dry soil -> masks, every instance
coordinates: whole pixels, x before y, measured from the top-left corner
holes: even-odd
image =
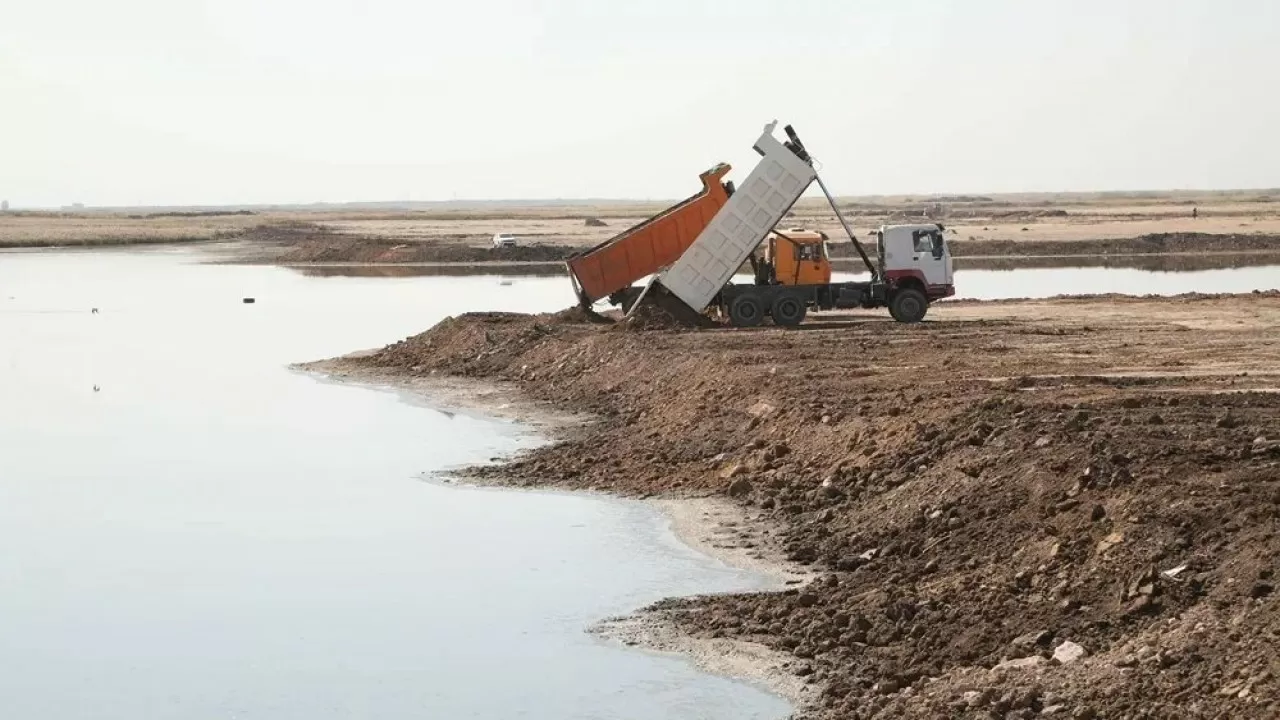
[[[626,329],[588,323],[579,315],[470,314],[446,320],[423,334],[339,365],[409,378],[451,376],[505,382],[524,396],[599,419],[506,464],[474,469],[476,478],[522,485],[605,490],[630,496],[720,496],[738,504],[752,521],[727,540],[760,557],[779,551],[817,575],[811,584],[785,591],[674,599],[650,608],[650,615],[692,639],[767,649],[786,658],[777,671],[808,687],[800,718],[1274,718],[1280,716],[1280,598],[1275,591],[1280,522],[1280,293],[1142,298],[1112,296],[939,304],[922,325],[900,325],[874,314],[816,316],[798,329],[663,329],[660,323]]]

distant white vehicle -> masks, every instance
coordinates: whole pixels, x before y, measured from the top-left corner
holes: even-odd
[[[515,247],[517,246],[517,239],[514,235],[507,233],[498,233],[493,236],[492,245],[494,248]]]

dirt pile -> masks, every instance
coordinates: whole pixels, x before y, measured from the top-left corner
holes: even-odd
[[[547,316],[550,322],[558,324],[612,324],[616,322],[616,318],[598,313],[593,310],[587,309],[580,306],[572,306]]]
[[[653,609],[696,637],[746,639],[792,655],[791,671],[815,688],[802,718],[954,717],[1271,718],[1280,713],[1280,596],[1275,592],[1280,523],[1280,393],[1274,392],[1280,357],[1280,297],[1259,294],[1174,299],[1090,299],[942,305],[920,326],[850,315],[797,333],[771,329],[621,334],[547,316],[476,314],[456,318],[359,362],[423,373],[434,371],[514,381],[532,396],[601,418],[578,436],[473,474],[516,484],[606,489],[629,494],[716,493],[735,498],[764,526],[782,528],[771,542],[823,576],[804,589],[665,601]]]
[[[1167,717],[1217,713],[1226,688],[1253,681],[1274,693],[1272,648],[1280,636],[1280,614],[1272,597],[1280,500],[1280,451],[1261,434],[1280,425],[1280,401],[1272,394],[1147,393],[1140,383],[1116,383],[1116,398],[1044,403],[1023,399],[1037,384],[1014,383],[983,402],[898,430],[900,442],[887,447],[866,436],[843,458],[811,451],[804,442],[767,444],[745,458],[747,498],[790,526],[785,542],[791,558],[833,571],[812,589],[785,594],[668,603],[665,607],[684,611],[684,623],[706,633],[751,639],[794,653],[826,687],[822,703],[840,717],[907,717],[948,712],[968,691],[993,691],[979,713],[1007,693],[1052,693],[1075,710],[1089,708],[1115,718],[1164,706]],[[1067,641],[1098,656],[1076,668],[1044,663]],[[1271,717],[1274,711],[1244,702],[1231,716]],[[1029,670],[987,670],[1028,658]],[[1040,697],[1024,706],[1032,711],[1060,703]]]
[[[647,295],[627,316],[618,327],[624,330],[642,331],[661,330],[674,330],[713,327],[717,325],[711,318],[694,312],[686,306],[679,305],[679,301],[669,296],[664,296],[655,291]]]
[[[654,330],[677,329],[686,326],[670,313],[652,303],[644,302],[635,308],[625,320],[624,327],[630,330]]]
[[[515,313],[478,312],[445,319],[429,331],[386,347],[370,359],[379,366],[403,368],[415,372],[432,371],[464,376],[489,374],[500,368],[506,368],[513,359],[564,327],[579,324],[574,321],[562,322],[550,315],[534,316]]]

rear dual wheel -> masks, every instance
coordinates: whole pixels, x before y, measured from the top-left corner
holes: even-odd
[[[783,296],[776,299],[771,308],[771,315],[775,324],[781,326],[798,326],[803,320],[807,312],[807,307],[805,303],[797,298],[789,296]]]
[[[759,298],[751,294],[743,294],[733,299],[729,306],[729,314],[732,325],[739,327],[756,327],[763,321],[764,311]]]
[[[896,321],[906,323],[913,323],[921,321],[926,315],[929,303],[924,293],[914,288],[904,288],[894,292],[889,304],[889,310],[891,315]]]

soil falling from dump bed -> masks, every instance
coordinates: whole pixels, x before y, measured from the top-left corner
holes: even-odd
[[[607,325],[615,323],[615,319],[595,312],[580,306],[572,306],[547,316],[549,322],[565,324],[596,324]]]
[[[630,495],[703,493],[728,496],[777,536],[735,531],[727,540],[747,547],[771,543],[821,575],[804,589],[665,601],[653,611],[694,637],[748,640],[791,655],[790,672],[811,684],[804,718],[998,717],[1141,718],[1274,718],[1280,714],[1280,597],[1276,592],[1280,525],[1280,296],[1263,294],[1169,298],[1086,298],[940,305],[922,325],[899,325],[874,314],[828,314],[799,333],[770,328],[721,332],[607,332],[590,324],[540,316],[489,313],[461,316],[354,363],[418,374],[434,372],[515,382],[531,397],[600,418],[571,436],[499,466],[474,469],[475,476],[520,485],[602,489]]]
[[[706,316],[694,312],[687,307],[678,306],[679,301],[669,296],[650,293],[631,311],[619,327],[625,330],[672,330],[714,327],[718,324]]]

